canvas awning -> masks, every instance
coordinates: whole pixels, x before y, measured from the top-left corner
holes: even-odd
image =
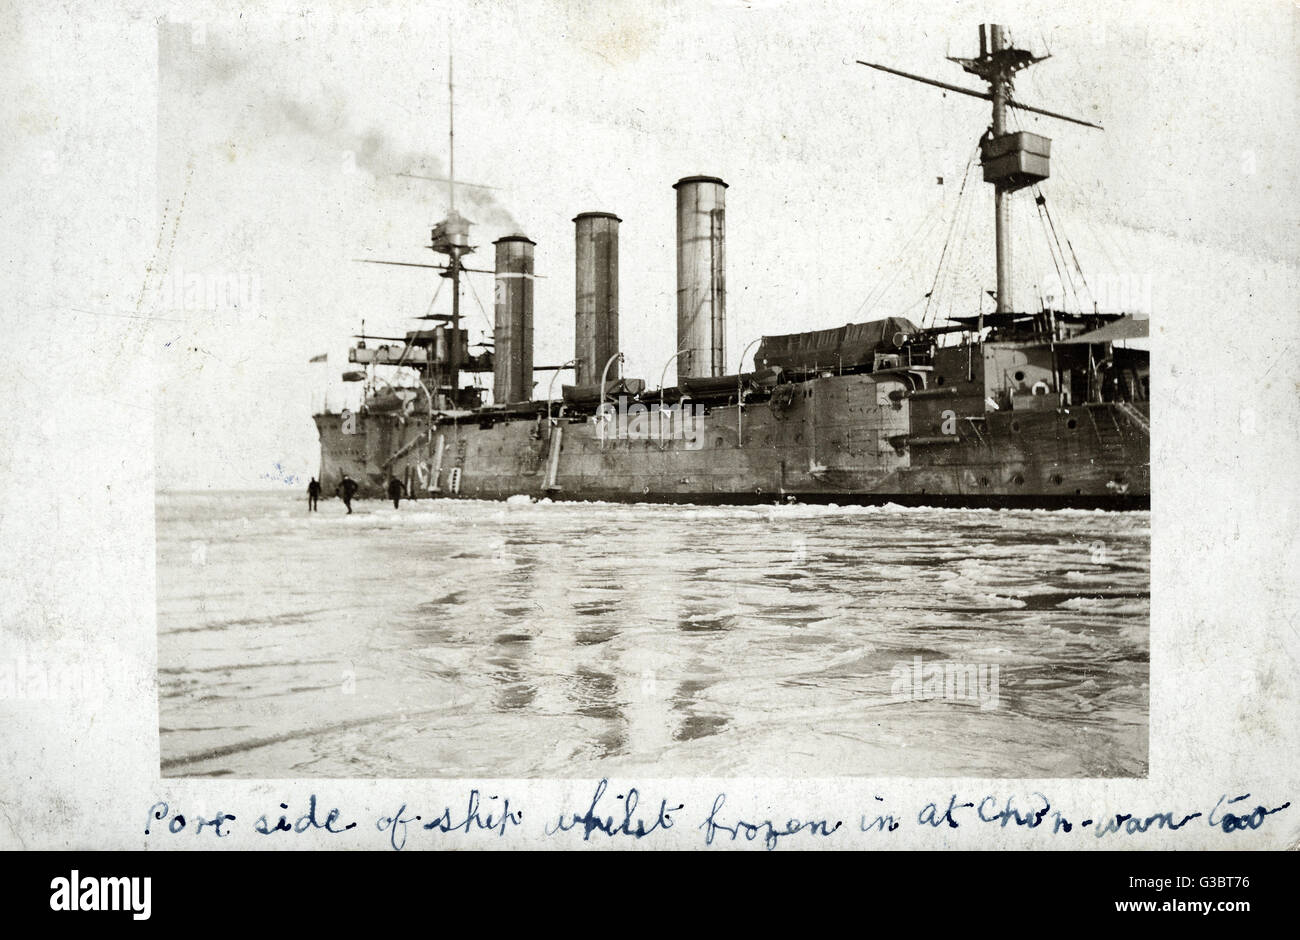
[[[1077,344],[1112,343],[1147,337],[1149,333],[1149,320],[1125,316],[1097,329],[1063,340],[1058,341],[1058,345]]]
[[[899,317],[888,318],[823,330],[763,337],[755,357],[756,363],[795,372],[809,371],[815,369],[843,369],[871,363],[876,351],[895,349],[895,337],[900,334],[905,337],[918,333],[920,329],[909,320]]]

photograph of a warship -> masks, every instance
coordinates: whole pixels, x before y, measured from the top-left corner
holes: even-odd
[[[1149,352],[1129,345],[1147,336],[1147,320],[1124,310],[1074,309],[1041,297],[1029,305],[1012,296],[1012,211],[1037,213],[1064,281],[1079,267],[1072,246],[1056,232],[1042,184],[1050,178],[1051,139],[1014,128],[1017,110],[1097,128],[1096,124],[1020,102],[1013,91],[1016,74],[1044,58],[1013,44],[1004,26],[980,26],[978,56],[950,59],[987,86],[980,91],[863,61],[859,65],[991,102],[993,114],[976,150],[984,182],[994,188],[992,304],[937,323],[928,306],[922,325],[898,314],[835,328],[757,337],[738,355],[726,349],[726,181],[711,175],[687,175],[676,181],[676,352],[656,378],[624,376],[619,333],[619,215],[610,211],[581,211],[573,217],[576,255],[575,354],[567,363],[536,365],[533,354],[536,243],[520,232],[494,240],[494,267],[470,267],[472,222],[457,211],[454,157],[449,182],[450,212],[430,232],[435,263],[366,261],[433,270],[450,292],[450,311],[419,317],[437,324],[391,336],[358,335],[343,380],[363,386],[359,406],[315,413],[320,442],[319,480],[330,493],[349,475],[363,497],[383,497],[397,481],[409,497],[511,498],[662,503],[888,503],[932,506],[1139,509],[1149,508]],[[495,278],[494,331],[483,343],[472,344],[461,314],[463,281],[480,275]]]
[[[920,40],[909,18],[840,38],[826,19],[740,5],[609,10],[557,2],[448,23],[431,16],[352,17],[316,24],[243,21],[195,34],[187,23],[160,29],[162,159],[176,206],[186,205],[173,268],[210,272],[241,258],[264,289],[237,310],[178,307],[160,339],[160,487],[156,502],[160,772],[164,777],[437,779],[894,777],[1139,778],[1148,775],[1151,662],[1149,318],[1178,308],[1143,284],[1191,250],[1183,239],[1151,244],[1131,195],[1115,215],[1094,193],[1107,176],[1151,188],[1164,158],[1120,147],[1160,99],[1132,95],[1144,72],[1106,72],[1084,27],[959,25],[937,13]],[[1122,32],[1105,54],[1124,61],[1143,34]],[[951,35],[952,76],[925,77]],[[1037,88],[1035,64],[1055,51],[1063,68]],[[809,61],[817,67],[792,86],[782,77]]]

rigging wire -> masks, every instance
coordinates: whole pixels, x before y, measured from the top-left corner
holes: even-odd
[[[1116,255],[1124,255],[1121,247],[1106,231],[1093,223],[1091,194],[1096,191],[1096,186],[1090,188],[1083,185],[1070,169],[1063,165],[1059,165],[1055,168],[1057,184],[1074,203],[1080,207],[1083,223],[1092,239],[1092,243],[1101,253],[1111,271],[1119,270],[1115,260]],[[1089,293],[1095,303],[1097,298],[1089,287]]]
[[[391,364],[396,367],[403,367],[410,355],[413,347],[408,343],[404,347],[401,355],[396,363]],[[439,295],[444,280],[440,278],[425,314],[426,317],[430,314]]]
[[[924,294],[908,306],[898,312],[897,316],[901,317],[908,313],[919,305],[923,301],[927,300],[929,296],[928,294]]]
[[[1082,312],[1084,301],[1083,296],[1073,284],[1073,276],[1068,274],[1072,263],[1089,301],[1095,305],[1095,297],[1088,283],[1081,264],[1065,229],[1063,218],[1058,230],[1058,226],[1040,186],[1036,183],[1031,189],[1041,217],[1045,217],[1051,232],[1051,239],[1055,241],[1056,249],[1060,256],[1060,267],[1057,274],[1060,278],[1060,268],[1064,268],[1071,281],[1070,286]],[[1020,115],[1013,113],[1013,122],[1017,130],[1023,130]],[[1061,245],[1062,238],[1069,250],[1069,259]],[[1062,287],[1066,286],[1063,278]],[[1054,264],[1057,258],[1053,255]]]
[[[1096,298],[1091,288],[1088,284],[1084,271],[1073,246],[1072,242],[1064,228],[1064,219],[1060,227],[1061,234],[1069,251],[1072,262],[1090,302],[1095,306]],[[1046,197],[1040,194],[1036,185],[1035,197],[1043,200],[1043,207],[1050,223],[1053,219],[1050,207],[1046,204]],[[1062,256],[1063,264],[1065,260],[1063,251]]]
[[[932,325],[933,321],[930,317],[931,301],[934,297],[944,265],[963,202],[966,187],[975,156],[980,151],[977,145],[967,163],[962,179],[948,232],[943,245],[930,292],[926,296],[926,305],[922,320],[922,327]]]
[[[430,315],[437,300],[445,280],[441,278],[439,278],[425,315],[426,317]],[[398,364],[401,365],[408,357],[411,348],[409,345],[404,349],[403,354]]]
[[[489,318],[473,284],[473,279],[466,278],[466,282],[470,284],[471,293],[484,318],[484,320],[487,325],[487,335],[494,336],[494,330],[491,319]]]
[[[1035,237],[1030,213],[1018,212],[1024,223],[1026,238],[1026,246],[1033,263],[1038,264],[1041,254],[1039,247],[1039,239]],[[1065,305],[1065,286],[1056,256],[1052,250],[1051,243],[1047,240],[1047,245],[1049,256],[1057,272],[1057,278],[1061,283],[1060,296],[1056,298],[1063,310]],[[1023,118],[1018,112],[1012,112],[1011,118],[1014,124],[1014,129],[1018,132],[1025,130],[1024,120],[1029,120],[1028,115]],[[1036,298],[1041,309],[1045,307],[1044,285],[1034,282]],[[1034,271],[1034,277],[1036,278],[1041,271]],[[1030,73],[1031,77],[1037,73]]]
[[[1032,221],[1029,213],[1021,212],[1016,214],[1021,218],[1025,231],[1026,239],[1025,243],[1031,263],[1034,267],[1032,274],[1034,281],[1033,285],[1035,290],[1036,300],[1040,310],[1046,309],[1046,303],[1043,291],[1044,284],[1039,283],[1039,275],[1043,273],[1041,266],[1041,252],[1038,246],[1038,240],[1034,237]]]
[[[969,244],[973,239],[971,232],[975,225],[974,221],[976,204],[979,200],[969,199],[964,207],[961,219],[958,223],[956,245]],[[948,293],[948,302],[947,319],[951,319],[956,301],[958,283],[961,273],[958,268],[958,256],[956,252],[950,257],[950,262],[944,282],[951,282],[951,287]],[[979,277],[977,273],[974,277],[978,287]],[[941,296],[945,288],[942,282],[940,288]],[[983,296],[981,287],[979,297],[981,304]],[[970,272],[969,264],[965,271]]]
[[[953,311],[959,274],[956,252],[950,258],[948,266],[940,286],[940,298],[946,294],[948,302],[944,320],[951,320]],[[976,200],[971,200],[964,209],[958,224],[956,242],[958,246],[966,244],[967,233],[970,227],[969,217],[971,213],[970,205]]]
[[[1046,237],[1046,232],[1044,228],[1044,240],[1047,246],[1049,256],[1056,271],[1057,279],[1061,286],[1059,301],[1063,310],[1067,301],[1067,286],[1055,252],[1053,251],[1050,239]],[[1022,216],[1025,223],[1027,240],[1026,246],[1036,246],[1038,242],[1033,233],[1033,226],[1028,213],[1017,213]],[[1010,119],[1016,132],[1025,132],[1025,121],[1030,119],[1028,115],[1023,116],[1017,111],[1010,112]],[[1038,297],[1041,306],[1043,300],[1041,288]],[[1031,79],[1036,77],[1036,73],[1030,72]],[[1031,253],[1034,247],[1030,247]]]
[[[1092,222],[1089,213],[1090,204],[1087,200],[1087,190],[1076,183],[1072,174],[1067,171],[1063,174],[1063,178],[1069,191],[1073,194],[1076,202],[1082,207],[1084,222],[1097,245],[1101,250],[1112,270],[1118,270],[1113,256],[1108,248],[1107,243],[1120,255],[1124,254],[1118,243],[1114,242],[1109,235],[1103,235],[1104,230],[1099,230]]]
[[[855,320],[865,310],[869,311],[883,298],[885,293],[897,278],[901,270],[903,260],[920,236],[929,234],[933,227],[933,221],[942,221],[942,213],[932,221],[932,217],[942,209],[942,200],[931,208],[893,259],[894,274],[889,279],[873,288],[852,315]]]
[[[951,244],[941,270],[937,272],[936,279],[937,287],[932,291],[934,304],[932,318],[937,320],[942,300],[947,290],[948,283],[952,281],[954,294],[958,273],[957,269],[958,247],[965,243],[969,226],[970,217],[973,213],[975,204],[978,200],[972,197],[961,200],[955,209],[950,237]],[[948,317],[951,317],[953,293],[949,293]],[[968,172],[973,164],[973,158],[968,164]]]
[[[431,313],[440,293],[442,287],[445,282],[445,279],[440,277],[434,293],[432,296],[429,306],[426,311],[425,317],[428,317]]]
[[[1052,237],[1056,244],[1064,268],[1071,281],[1071,287],[1075,294],[1076,301],[1082,310],[1083,299],[1078,289],[1074,284],[1074,277],[1070,272],[1069,263],[1059,237],[1055,223],[1047,206],[1046,197],[1042,196],[1037,186],[1034,186],[1035,201],[1042,215],[1047,221]],[[1082,280],[1082,272],[1080,271],[1080,277]]]
[[[916,235],[921,237],[910,240],[897,255],[893,267],[893,274],[877,291],[873,291],[874,298],[866,308],[865,314],[869,315],[885,296],[888,290],[895,282],[903,270],[906,256],[910,253],[913,243],[917,249],[942,222],[942,214],[929,221],[923,232],[918,230]],[[861,305],[858,311],[863,311]]]
[[[1064,237],[1076,270],[1077,270],[1085,291],[1088,295],[1089,301],[1095,306],[1096,302],[1096,298],[1087,282],[1086,277],[1074,249],[1067,232]],[[1062,226],[1062,231],[1064,234],[1064,229]]]
[[[1057,253],[1053,246],[1053,241],[1048,230],[1047,224],[1043,216],[1042,207],[1034,200],[1038,210],[1037,214],[1043,233],[1062,291],[1061,303],[1063,311],[1067,307],[1069,296],[1073,289],[1072,281],[1069,277],[1068,268],[1063,269]]]

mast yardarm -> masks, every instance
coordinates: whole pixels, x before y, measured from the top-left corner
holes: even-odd
[[[1008,133],[1006,122],[1007,108],[1015,108],[1099,129],[1099,125],[1017,102],[1013,96],[1015,73],[1047,58],[1010,44],[1007,30],[1001,25],[981,25],[979,29],[980,51],[976,58],[948,58],[987,83],[990,90],[982,92],[904,72],[885,66],[859,60],[857,64],[992,102],[991,126],[980,142],[984,180],[994,186],[995,216],[996,289],[997,312],[1013,312],[1010,203],[1008,195],[1048,178],[1051,139],[1027,132]]]

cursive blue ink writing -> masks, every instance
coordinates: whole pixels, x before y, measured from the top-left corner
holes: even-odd
[[[486,830],[496,830],[498,837],[503,836],[509,826],[518,826],[522,824],[523,811],[511,811],[508,797],[503,802],[499,817],[494,817],[490,810],[484,817],[480,813],[480,793],[476,788],[469,793],[468,807],[463,819],[458,822],[453,822],[451,807],[445,808],[442,815],[424,824],[424,830],[437,830],[443,833],[449,833],[459,831],[469,832],[473,829]],[[490,801],[495,801],[499,797],[493,795],[486,797]]]
[[[610,837],[627,836],[640,839],[660,829],[666,830],[673,826],[671,813],[683,809],[684,803],[668,808],[666,799],[661,801],[656,817],[649,825],[635,815],[640,799],[640,794],[636,787],[629,788],[625,798],[621,793],[614,798],[623,802],[621,818],[612,815],[603,817],[598,811],[598,806],[608,787],[608,779],[602,779],[597,785],[589,806],[583,814],[567,813],[560,816],[553,827],[548,825],[545,830],[548,836],[578,828],[582,828],[584,841],[589,841],[592,833],[598,831]]]
[[[898,829],[901,824],[897,822],[892,814],[885,814],[877,815],[871,823],[868,823],[866,814],[863,814],[860,822],[860,829],[864,832],[873,831],[894,831]],[[883,803],[883,798],[875,795],[874,799]]]
[[[1023,814],[1013,806],[1014,797],[1008,797],[1003,808],[986,816],[986,804],[992,804],[996,807],[996,799],[992,796],[987,796],[982,799],[976,812],[982,822],[1000,822],[1001,827],[1005,828],[1009,823],[1030,828],[1035,828],[1039,825],[1050,809],[1050,803],[1043,794],[1036,792],[1032,794],[1043,801],[1042,808],[1032,813],[1027,811]]]
[[[1203,815],[1199,812],[1188,814],[1176,822],[1172,811],[1153,814],[1144,818],[1137,817],[1127,813],[1119,813],[1101,820],[1094,831],[1095,835],[1099,839],[1111,834],[1122,832],[1129,835],[1145,833],[1150,828],[1178,830],[1190,821]],[[1092,820],[1085,820],[1084,825],[1090,825]]]
[[[168,803],[164,801],[157,801],[149,810],[149,820],[146,824],[145,835],[151,834],[152,820],[162,821],[170,814],[170,808]],[[168,823],[167,827],[170,832],[174,834],[178,833],[186,827],[186,818],[178,811]]]
[[[332,808],[323,823],[316,818],[317,796],[313,793],[309,798],[309,809],[295,822],[294,831],[301,834],[309,829],[323,829],[330,833],[337,834],[354,828],[357,823],[351,822],[336,829],[341,813],[338,808]]]
[[[301,834],[313,829],[321,829],[333,834],[338,834],[356,827],[356,822],[340,825],[341,811],[337,808],[331,809],[323,822],[317,818],[317,796],[313,794],[309,797],[307,810],[294,823],[290,823],[286,814],[281,814],[278,820],[272,825],[267,814],[260,816],[254,826],[255,831],[263,835],[270,835],[277,832],[293,832]],[[281,810],[289,810],[288,803],[279,803]]]
[[[950,798],[948,806],[941,816],[935,816],[938,812],[936,804],[932,803],[927,804],[918,815],[918,824],[927,824],[933,827],[939,827],[946,823],[949,827],[954,829],[960,827],[954,815],[955,810],[974,807],[974,803],[956,803],[957,797],[954,793]]]
[[[1238,815],[1225,811],[1222,817],[1216,821],[1216,815],[1226,800],[1230,805],[1249,798],[1250,794],[1246,793],[1227,801],[1226,794],[1222,795],[1207,819],[1208,824],[1212,827],[1219,827],[1225,834],[1245,829],[1257,829],[1261,827],[1268,816],[1286,809],[1291,805],[1289,801],[1270,810],[1261,805],[1256,806],[1251,813]]]
[[[393,816],[381,817],[376,821],[376,829],[381,832],[386,830],[389,832],[390,844],[394,850],[399,851],[404,847],[407,837],[407,824],[420,821],[421,815],[415,815],[408,817],[403,815],[407,808],[405,802]]]
[[[726,801],[726,794],[718,793],[707,820],[698,828],[705,829],[705,845],[712,845],[719,832],[728,833],[732,842],[742,836],[748,841],[753,841],[761,836],[765,850],[775,850],[781,838],[806,831],[811,835],[830,836],[842,827],[842,821],[837,820],[832,827],[828,820],[802,821],[795,819],[788,819],[780,830],[769,818],[757,824],[738,819],[733,826],[719,821],[719,815]]]
[[[287,820],[285,816],[281,815],[277,823],[273,826],[269,824],[268,816],[264,814],[257,821],[254,826],[255,831],[261,834],[266,835],[279,831],[291,832],[293,827]],[[288,808],[287,804],[281,802],[280,808],[284,809]]]
[[[224,822],[236,820],[236,816],[232,814],[228,814],[218,811],[215,817],[209,820],[198,818],[195,833],[202,833],[204,828],[209,826],[213,827],[217,838],[222,838],[231,834],[228,832],[223,832],[221,828]]]

